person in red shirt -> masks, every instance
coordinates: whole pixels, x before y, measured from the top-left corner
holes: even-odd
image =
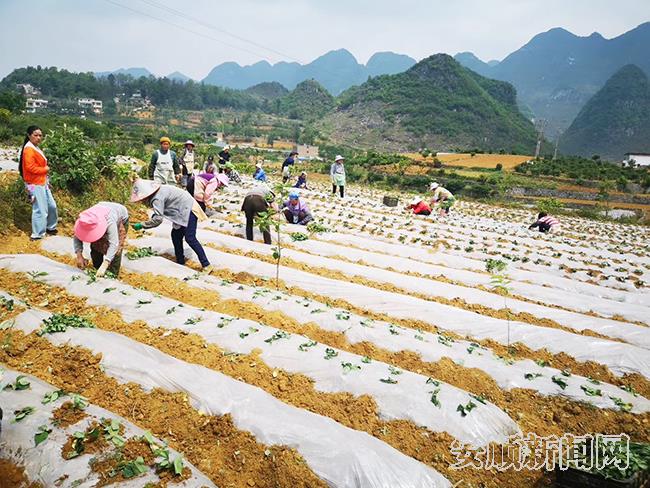
[[[23,179],[32,204],[32,229],[31,240],[42,239],[46,234],[53,235],[58,233],[56,228],[58,220],[57,206],[50,189],[48,179],[49,168],[47,160],[42,150],[38,147],[41,143],[43,138],[42,130],[36,126],[29,126],[19,158],[19,172]]]
[[[423,215],[427,216],[431,214],[431,209],[421,198],[416,196],[407,206],[406,209],[412,209],[414,214],[419,215]]]

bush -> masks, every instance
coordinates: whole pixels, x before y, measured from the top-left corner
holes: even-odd
[[[466,185],[466,182],[462,180],[458,180],[450,179],[444,183],[444,187],[449,190],[453,195],[461,191],[465,192],[467,190],[471,190],[471,185]]]
[[[433,166],[435,168],[442,168],[442,162],[436,157],[435,159],[434,157]]]
[[[12,90],[4,90],[0,92],[0,108],[6,109],[11,113],[16,114],[20,114],[25,107],[26,100],[24,96],[19,93]]]
[[[70,127],[65,125],[59,130],[51,130],[48,135],[43,145],[50,168],[50,181],[55,188],[66,189],[75,193],[79,193],[90,190],[92,184],[98,180],[100,172],[95,163],[96,155],[91,145],[85,140],[83,132],[76,127]]]
[[[502,171],[503,169],[503,165],[501,163],[497,163],[495,168],[497,172],[498,171]]]
[[[550,197],[541,199],[537,202],[537,208],[539,212],[544,212],[550,214],[556,213],[563,208],[563,204],[558,200],[554,198]]]
[[[409,175],[403,177],[401,185],[406,188],[420,191],[422,190],[426,190],[430,181],[428,177],[423,175]]]

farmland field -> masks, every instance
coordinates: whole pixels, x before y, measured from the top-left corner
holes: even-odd
[[[609,201],[609,207],[616,208],[634,210],[639,210],[647,213],[650,212],[650,205],[636,203]],[[575,199],[567,198],[557,198],[558,201],[567,204],[571,204],[593,206],[600,204],[602,205],[600,201],[593,200]],[[540,200],[537,197],[521,196],[517,198],[528,200]]]
[[[522,155],[500,154],[476,154],[473,156],[468,153],[456,153],[452,154],[438,153],[436,157],[446,166],[454,166],[468,168],[488,168],[493,169],[499,162],[505,170],[511,170],[516,166],[531,159],[531,156]],[[405,153],[406,156],[418,162],[433,164],[433,156],[425,158],[419,153]]]
[[[25,479],[37,486],[55,486],[63,479],[75,485],[267,487],[550,487],[554,475],[541,466],[512,469],[461,467],[462,451],[498,449],[523,436],[626,434],[634,441],[650,442],[650,242],[647,228],[563,217],[560,232],[548,235],[528,230],[532,212],[460,201],[449,217],[409,215],[404,209],[381,206],[381,194],[369,188],[350,187],[345,199],[334,198],[322,182],[302,193],[320,226],[282,225],[279,265],[272,246],[264,245],[256,228],[254,242],[245,240],[241,202],[253,182],[245,177],[242,186],[231,186],[216,197],[214,211],[197,233],[215,270],[203,275],[189,248],[187,267],[174,263],[169,222],[149,231],[131,231],[119,278],[100,278],[76,268],[69,228],[38,243],[19,233],[0,242],[0,364],[5,371],[0,384],[0,405],[4,411],[0,443],[0,479]],[[495,155],[439,155],[446,164],[510,168],[528,157]]]

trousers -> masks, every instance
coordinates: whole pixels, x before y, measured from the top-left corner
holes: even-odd
[[[49,185],[30,185],[29,188],[30,193],[33,198],[32,209],[32,232],[31,237],[35,239],[44,237],[46,230],[51,231],[56,229],[58,219],[58,215],[56,203],[52,195]]]
[[[183,245],[183,239],[196,254],[202,267],[207,267],[210,263],[202,246],[196,237],[196,232],[198,220],[196,216],[191,211],[187,227],[172,228],[171,237],[174,248],[176,260],[178,264],[185,265],[185,259]]]
[[[269,206],[264,197],[257,195],[249,195],[246,196],[242,205],[242,211],[244,211],[246,219],[246,239],[253,241],[253,234],[254,220],[257,215],[268,210]],[[265,244],[272,244],[271,235],[269,229],[264,229],[260,227]]]

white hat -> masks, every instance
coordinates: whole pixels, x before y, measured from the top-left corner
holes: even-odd
[[[410,203],[410,205],[414,206],[421,202],[423,200],[418,196],[417,196],[413,198],[413,199]]]
[[[223,148],[223,150],[229,150],[230,148],[230,146],[229,145],[225,145]]]
[[[137,202],[143,200],[158,191],[161,185],[151,180],[137,179],[133,184],[130,202]]]
[[[340,160],[345,160],[345,158],[343,156],[339,155],[338,154],[335,158],[335,162],[342,161]]]
[[[257,162],[255,166],[255,167],[260,168],[262,167],[262,163],[261,162]]]
[[[195,143],[194,145],[193,141],[188,139],[184,144],[185,145],[190,145],[195,146]]]
[[[439,187],[439,184],[436,182],[432,182],[429,187],[429,190],[432,191]]]

